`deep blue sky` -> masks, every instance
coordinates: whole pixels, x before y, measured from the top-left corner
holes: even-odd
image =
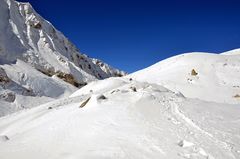
[[[196,51],[215,52],[217,53],[237,48],[240,48],[240,0],[160,0],[156,1],[150,0],[141,1],[129,0],[38,0],[20,0],[30,2],[38,13],[53,24],[56,28],[62,32],[79,48],[81,52],[88,54],[89,56],[99,58],[117,68],[130,72],[138,70],[153,64],[163,59],[180,53]]]

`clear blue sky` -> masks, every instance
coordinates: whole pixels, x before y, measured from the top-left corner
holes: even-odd
[[[160,0],[156,1],[150,0],[141,1],[129,0],[39,0],[20,0],[30,2],[38,13],[51,22],[56,28],[62,32],[79,48],[81,52],[88,54],[89,56],[99,58],[115,67],[126,71],[131,72],[144,68],[166,58],[180,53],[196,51],[214,52],[216,53],[237,48],[240,48],[240,0]]]

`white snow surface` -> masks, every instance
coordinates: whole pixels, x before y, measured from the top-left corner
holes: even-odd
[[[156,83],[165,87],[175,92],[180,92],[186,97],[199,99],[207,101],[212,101],[222,103],[232,103],[239,104],[240,102],[239,98],[234,97],[237,95],[240,95],[240,58],[239,50],[234,50],[222,54],[200,53],[190,53],[178,55],[159,62],[145,69],[136,72],[128,76],[136,80],[152,83]],[[190,75],[193,68],[198,73],[196,76]]]
[[[238,104],[221,104],[194,99],[189,99],[184,97],[179,93],[175,93],[159,85],[144,82],[140,82],[126,78],[108,78],[110,79],[94,82],[84,87],[76,92],[69,98],[64,98],[27,110],[23,110],[19,112],[0,118],[0,135],[9,138],[0,142],[0,159],[13,159],[20,158],[29,159],[33,158],[38,159],[53,159],[78,158],[90,159],[111,158],[116,159],[125,158],[178,159],[184,158],[205,159],[238,159],[240,156],[240,123],[239,116],[240,110]],[[90,97],[91,97],[85,106],[81,108],[79,106]],[[100,97],[103,95],[107,98],[105,99]]]

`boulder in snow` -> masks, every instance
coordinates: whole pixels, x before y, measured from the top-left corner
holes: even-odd
[[[99,100],[103,100],[107,99],[104,95],[100,95],[96,98]]]
[[[236,95],[232,97],[236,98],[240,98],[240,95],[238,94],[237,93]]]
[[[0,99],[4,99],[2,100],[9,102],[14,102],[16,98],[15,94],[12,92],[5,92],[2,94],[0,94]]]
[[[195,76],[199,74],[194,70],[196,69],[192,69],[191,74],[193,76]]]
[[[10,80],[4,70],[5,69],[0,68],[0,84],[5,84],[10,82]]]
[[[89,98],[84,101],[80,106],[80,108],[83,108],[85,105],[86,107],[86,105],[89,101],[91,98],[90,96]]]

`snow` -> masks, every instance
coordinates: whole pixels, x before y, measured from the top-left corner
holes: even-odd
[[[41,96],[53,97],[57,97],[66,95],[70,95],[73,91],[77,90],[77,88],[61,80],[56,80],[53,78],[47,76],[39,72],[28,64],[20,60],[19,60],[14,64],[8,65],[6,64],[2,66],[9,78],[18,84],[26,88],[28,88],[32,90],[34,94]]]
[[[0,118],[0,134],[8,136],[10,140],[0,143],[0,158],[9,159],[18,157],[23,158],[87,158],[166,158],[175,159],[179,158],[218,159],[240,159],[240,138],[239,101],[232,96],[239,92],[239,80],[239,55],[226,55],[220,54],[192,53],[190,54],[183,54],[160,62],[150,67],[124,77],[112,78],[92,82],[70,95],[30,109],[25,109],[13,114]],[[190,74],[193,68],[197,74]]]
[[[124,79],[118,78],[109,78],[105,80],[95,81],[90,83],[86,86],[81,89],[80,89],[72,94],[70,97],[75,97],[80,95],[92,93],[93,94],[97,94],[104,93],[104,92],[112,90],[114,88],[119,87],[125,84],[126,82],[125,83]]]
[[[54,28],[50,23],[37,14],[29,3],[21,3],[11,0],[0,0],[0,7],[0,73],[0,159],[14,159],[18,158],[31,159],[76,159],[80,158],[89,159],[113,158],[118,159],[125,158],[150,159],[179,159],[183,158],[196,159],[240,159],[240,111],[239,107],[240,101],[238,97],[240,93],[240,54],[238,49],[219,54],[203,53],[198,52],[183,54],[164,60],[147,68],[124,77],[110,77],[126,75],[125,72],[115,69],[99,60],[90,58],[86,55],[79,53],[78,49],[61,33]],[[71,82],[89,83],[80,89],[66,82],[57,73],[58,71],[67,76]]]
[[[238,118],[240,111],[238,105],[228,104],[220,104],[194,99],[188,99],[159,85],[136,81],[125,78],[111,78],[106,80],[94,82],[84,87],[75,93],[70,97],[61,99],[33,108],[0,118],[0,134],[4,134],[11,139],[6,142],[0,143],[0,159],[25,158],[87,158],[170,158],[174,159],[181,158],[199,158],[236,159],[240,157],[240,147],[239,138],[240,122]],[[78,107],[90,97],[91,97],[84,107],[80,108]],[[103,95],[107,98],[105,100],[98,97]],[[136,91],[132,91],[131,87],[135,87]]]
[[[232,50],[222,53],[224,55],[240,55],[240,49],[236,49]]]
[[[190,53],[186,54],[181,54],[159,62],[147,68],[134,73],[128,76],[136,80],[153,83],[158,83],[156,84],[162,85],[171,90],[175,92],[181,92],[185,96],[191,98],[195,98],[207,101],[212,101],[222,103],[230,103],[234,104],[240,103],[239,99],[233,97],[240,92],[240,64],[239,66],[240,59],[240,55],[231,55],[203,53]],[[198,74],[195,76],[190,74],[193,68]]]
[[[43,74],[35,69],[30,65],[18,59],[15,64],[10,64],[5,64],[0,67],[4,70],[3,75],[10,79],[10,82],[2,85],[0,91],[0,99],[5,101],[1,103],[0,116],[2,116],[22,109],[29,108],[48,102],[61,97],[68,96],[73,92],[77,90],[77,88],[68,83],[65,82],[55,77],[56,78],[49,77]]]
[[[192,147],[194,144],[190,142],[183,140],[181,140],[178,144],[179,146],[184,148],[187,147]]]

